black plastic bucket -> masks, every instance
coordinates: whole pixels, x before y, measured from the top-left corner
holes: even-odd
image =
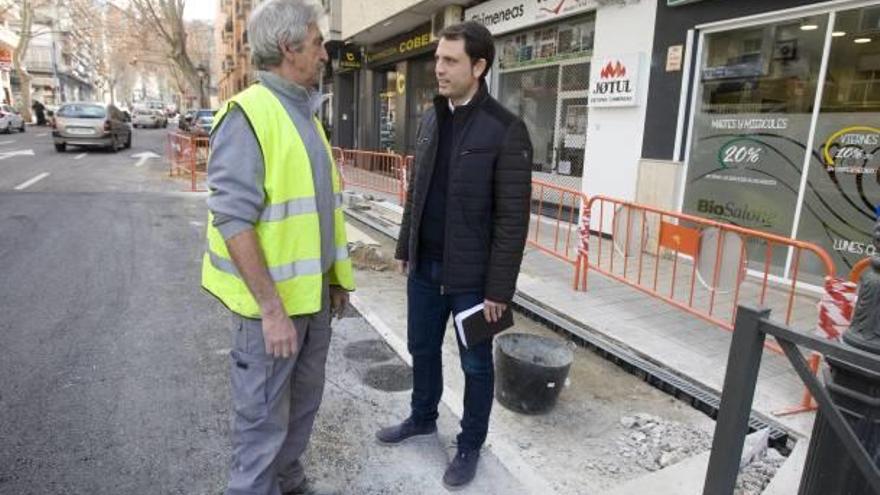
[[[560,340],[525,333],[505,333],[496,338],[495,356],[496,378],[495,397],[503,406],[514,411],[526,414],[537,414],[546,412],[553,408],[564,385],[573,359],[573,353],[566,343]]]

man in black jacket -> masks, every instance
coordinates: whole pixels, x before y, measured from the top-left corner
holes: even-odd
[[[402,270],[408,273],[408,348],[413,360],[413,386],[410,416],[400,424],[382,429],[376,435],[382,443],[395,444],[414,436],[434,433],[443,386],[441,348],[450,312],[456,314],[483,302],[486,321],[498,321],[512,299],[528,232],[532,149],[526,125],[489,95],[484,78],[494,59],[494,42],[488,30],[477,22],[465,22],[442,31],[435,56],[439,94],[420,122],[415,157],[396,253]],[[465,374],[464,412],[457,441],[457,453],[444,474],[443,482],[449,489],[464,486],[474,478],[480,449],[486,439],[494,389],[494,376],[491,340],[465,348],[459,339],[461,366]]]

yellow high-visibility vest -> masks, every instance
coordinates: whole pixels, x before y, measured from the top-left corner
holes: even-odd
[[[288,315],[316,314],[321,309],[323,281],[319,219],[309,156],[296,127],[282,104],[270,90],[259,84],[254,84],[230,99],[214,118],[217,126],[232,105],[236,105],[244,112],[254,131],[263,155],[265,171],[264,179],[265,203],[261,216],[255,225],[255,230],[271,276]],[[202,287],[222,301],[232,311],[248,318],[261,318],[260,308],[232,261],[221,233],[213,225],[213,217],[209,211],[207,234],[207,247],[202,266]],[[330,284],[349,290],[354,290],[353,272],[347,244],[339,176],[333,160],[330,145],[319,123],[314,120],[323,139],[330,162],[333,190],[336,197],[334,216],[335,261],[327,274]]]

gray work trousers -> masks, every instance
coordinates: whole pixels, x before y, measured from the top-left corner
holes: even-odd
[[[298,333],[299,350],[296,355],[286,359],[266,355],[262,330],[262,321],[235,316],[233,328],[233,349],[231,353],[231,375],[234,416],[232,428],[232,462],[226,495],[278,495],[293,490],[306,478],[300,459],[306,448],[311,434],[316,413],[322,400],[325,375],[325,365],[331,338],[329,300],[326,289],[321,312],[311,315],[292,318]]]

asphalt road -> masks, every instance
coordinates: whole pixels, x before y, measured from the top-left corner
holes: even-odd
[[[29,128],[25,134],[0,135],[0,468],[0,494],[186,494],[219,493],[223,486],[228,455],[227,315],[197,288],[205,218],[204,195],[181,193],[188,185],[182,180],[168,178],[163,159],[131,157],[142,152],[163,153],[165,130],[135,130],[133,149],[116,152],[77,149],[56,153],[47,128]]]

